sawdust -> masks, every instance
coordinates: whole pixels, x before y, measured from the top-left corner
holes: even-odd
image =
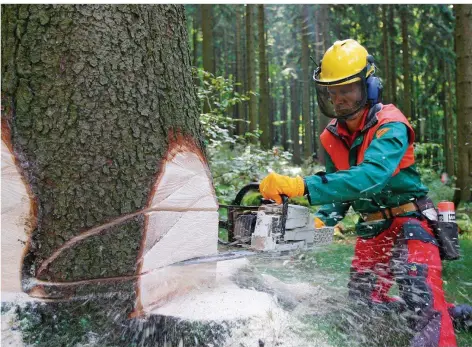
[[[331,346],[321,335],[319,340],[313,341],[313,337],[308,338],[303,333],[307,328],[296,316],[284,310],[278,303],[276,298],[270,294],[254,290],[240,288],[233,284],[229,283],[223,286],[204,291],[194,292],[179,298],[153,311],[152,314],[171,316],[191,321],[226,322],[230,324],[230,333],[227,337],[225,346],[236,346],[240,347],[249,346],[258,346],[262,342],[265,347],[277,346],[282,347],[314,346],[325,347]]]
[[[12,306],[8,311],[2,312],[1,317],[1,346],[23,347],[24,345],[20,328],[20,324],[15,313],[15,306]]]

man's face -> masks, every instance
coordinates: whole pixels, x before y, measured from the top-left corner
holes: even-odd
[[[343,116],[348,115],[354,112],[358,109],[363,98],[362,91],[362,86],[360,81],[345,85],[335,86],[327,86],[328,94],[333,105],[337,116]]]

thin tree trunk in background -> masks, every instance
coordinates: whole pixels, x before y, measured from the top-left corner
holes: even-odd
[[[258,128],[257,105],[257,97],[252,93],[256,93],[256,82],[255,59],[255,41],[254,43],[253,17],[254,9],[255,5],[246,5],[246,40],[247,44],[246,49],[246,63],[247,71],[248,91],[253,92],[249,95],[250,99],[248,105],[248,117],[250,122],[249,127],[249,132],[255,132]],[[257,143],[257,138],[251,137],[251,143]]]
[[[390,82],[389,80],[390,76],[389,55],[389,51],[388,22],[387,15],[388,9],[388,5],[381,5],[382,11],[382,16],[383,50],[383,68],[382,75],[384,79],[383,83],[384,87],[383,95],[384,93],[384,103],[391,103],[392,100],[390,92]]]
[[[452,98],[452,82],[450,68],[449,64],[446,62],[444,62],[444,91],[445,95],[444,110],[444,152],[446,160],[446,171],[451,179],[455,175],[454,156],[454,116],[452,110],[453,101]]]
[[[290,87],[291,89],[291,125],[292,131],[293,153],[293,163],[297,165],[301,164],[300,148],[299,127],[300,120],[299,115],[300,117],[299,108],[299,100],[298,81],[296,78],[292,78]]]
[[[456,49],[456,88],[457,110],[458,150],[458,172],[457,187],[460,189],[455,191],[454,202],[456,206],[461,202],[468,202],[472,200],[472,96],[472,5],[454,5],[456,16],[455,43]]]
[[[269,117],[269,148],[273,148],[279,140],[278,137],[279,135],[276,127],[273,126],[273,124],[277,119],[276,120],[277,114],[277,99],[273,97],[269,97],[271,108],[270,107]]]
[[[231,64],[229,59],[229,53],[227,45],[228,41],[228,36],[226,26],[221,26],[221,28],[217,28],[216,31],[222,39],[220,44],[214,43],[215,51],[221,48],[221,52],[215,55],[215,72],[220,76],[227,78],[230,72]]]
[[[396,42],[395,44],[396,31],[394,23],[394,17],[395,9],[396,5],[391,4],[389,7],[389,21],[388,19],[389,27],[389,38],[390,56],[389,61],[390,65],[389,69],[390,73],[390,78],[389,76],[391,87],[390,86],[391,95],[391,102],[396,105],[397,101],[397,87],[396,83],[397,79],[396,72]]]
[[[322,42],[321,49],[317,50],[317,54],[316,61],[320,62],[326,50],[330,47],[332,43],[329,34],[329,5],[319,5],[319,9],[316,13],[317,23],[318,38],[317,42]],[[322,135],[321,134],[329,123],[330,119],[323,115],[322,115],[318,107],[317,118],[318,116],[317,128],[318,126],[318,134]],[[317,146],[320,150],[317,154],[320,163],[325,164],[325,152],[321,144],[319,135],[316,140],[317,142]]]
[[[203,40],[202,44],[203,68],[204,70],[213,74],[215,73],[215,67],[213,45],[213,20],[212,9],[213,5],[200,5],[201,12],[202,16],[202,36]]]
[[[192,31],[193,63],[193,67],[197,68],[201,68],[201,64],[198,63],[199,51],[198,34],[201,27],[199,20],[201,18],[200,7],[199,5],[195,5],[195,12],[192,19]],[[195,72],[193,76],[193,80],[196,87],[199,87],[201,84],[201,80],[196,72]]]
[[[203,69],[207,72],[215,74],[214,50],[213,43],[213,28],[212,5],[200,5],[201,16],[202,30],[202,51]],[[208,113],[210,110],[210,106],[206,99],[203,103],[203,113]]]
[[[310,83],[309,62],[309,43],[310,39],[308,5],[304,4],[302,7],[301,17],[302,51],[301,63],[302,67],[302,77],[301,79],[303,91],[302,90],[303,100],[302,113],[304,130],[303,153],[304,160],[310,158],[313,152],[312,135],[313,130],[312,126],[310,108],[310,88],[309,81]]]
[[[318,160],[319,151],[318,142],[317,144],[318,124],[318,117],[317,119],[319,113],[317,109],[316,91],[314,87],[314,82],[310,76],[309,81],[311,88],[311,102],[312,122],[313,122],[311,132],[312,130],[313,145],[313,149],[314,159]]]
[[[163,278],[150,275],[156,269],[187,259],[217,253],[218,207],[204,153],[198,106],[191,73],[191,62],[183,5],[162,5],[154,6],[124,5],[76,6],[70,5],[2,5],[2,221],[2,228],[8,227],[8,235],[2,232],[2,292],[9,285],[3,267],[15,258],[23,262],[9,265],[21,289],[31,296],[52,300],[44,303],[26,303],[19,308],[28,326],[24,343],[58,347],[70,343],[85,344],[92,331],[99,345],[127,346],[164,344],[165,332],[159,339],[156,334],[167,330],[171,336],[173,328],[160,317],[155,320],[139,319],[143,332],[132,326],[130,315],[140,316],[149,306],[178,294],[187,282],[171,289]],[[17,161],[25,187],[30,188],[30,201],[17,200],[33,210],[18,226],[3,208],[5,204],[14,204],[17,195],[11,179],[19,176],[5,170],[5,150]],[[26,227],[30,239],[21,244],[15,237],[15,231],[24,232]],[[180,328],[177,337],[167,336],[167,342],[176,346],[182,337]],[[200,246],[187,249],[188,240],[198,238]],[[174,187],[189,186],[185,196],[176,193]],[[12,237],[13,244],[5,243],[7,235]],[[162,222],[177,219],[179,224]],[[5,192],[13,193],[3,200]],[[21,45],[18,32],[21,28]]]
[[[259,106],[259,128],[262,132],[260,139],[262,148],[267,149],[271,148],[271,141],[272,143],[269,118],[270,108],[270,100],[268,82],[268,66],[266,52],[265,26],[264,19],[264,5],[257,5],[258,15],[258,21],[257,19],[258,26],[259,60],[259,81],[260,99]]]
[[[242,94],[244,89],[244,76],[243,51],[242,42],[241,38],[243,34],[242,31],[242,11],[243,7],[240,5],[236,5],[236,72],[236,80],[237,84],[235,88],[237,93]],[[246,119],[245,104],[241,102],[237,104],[237,116],[240,120],[237,124],[237,135],[243,135],[246,130]]]
[[[281,143],[285,152],[289,150],[287,134],[288,132],[289,126],[287,121],[288,119],[287,114],[288,116],[288,104],[287,102],[288,100],[287,83],[285,78],[283,78],[281,82],[282,84],[282,90],[283,95],[281,111],[281,123],[282,123],[280,127],[281,131]]]
[[[424,142],[430,142],[432,141],[431,137],[430,124],[431,119],[429,105],[427,101],[427,94],[426,92],[424,96],[423,115],[425,115],[421,118],[423,118],[422,122],[423,128],[422,132],[424,136]],[[430,70],[426,70],[424,71],[423,80],[423,90],[428,91],[430,86],[431,86],[430,81],[431,83],[431,72]]]
[[[421,132],[421,109],[419,106],[419,93],[418,91],[420,87],[419,86],[418,74],[416,72],[413,76],[413,93],[415,100],[414,104],[413,104],[415,108],[415,116],[416,124],[415,131],[416,137],[418,140],[418,142],[423,142],[423,136]]]
[[[200,15],[199,11],[200,7],[201,6],[196,6],[196,12],[194,15],[192,19],[193,29],[192,35],[193,51],[193,65],[194,67],[198,67],[198,37],[199,25],[198,18]]]
[[[411,83],[410,78],[409,54],[408,29],[408,24],[409,16],[408,7],[405,5],[401,5],[402,7],[401,12],[400,10],[401,16],[402,44],[403,68],[403,106],[402,110],[405,115],[412,121],[411,102],[410,87]]]

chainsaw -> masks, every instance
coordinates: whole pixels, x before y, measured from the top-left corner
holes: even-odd
[[[249,191],[259,191],[259,183],[250,183],[242,188],[238,193],[231,205],[220,205],[220,208],[226,209],[227,213],[227,220],[220,220],[219,224],[220,228],[226,229],[228,233],[228,242],[220,240],[218,241],[223,244],[233,246],[237,245],[247,247],[253,250],[262,251],[288,251],[298,249],[305,249],[313,245],[316,232],[314,225],[314,217],[307,207],[297,205],[289,204],[287,196],[282,195],[282,204],[278,205],[271,200],[261,199],[261,206],[242,206],[241,204],[244,197]]]

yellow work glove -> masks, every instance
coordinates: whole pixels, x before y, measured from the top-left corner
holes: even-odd
[[[316,229],[322,228],[325,227],[325,224],[320,218],[316,217],[314,219],[314,225]]]
[[[303,179],[299,176],[294,178],[287,176],[280,175],[272,172],[262,180],[260,184],[259,189],[262,195],[265,199],[269,199],[274,200],[277,204],[281,204],[282,200],[280,195],[283,194],[290,198],[299,196],[303,196],[305,187]]]

